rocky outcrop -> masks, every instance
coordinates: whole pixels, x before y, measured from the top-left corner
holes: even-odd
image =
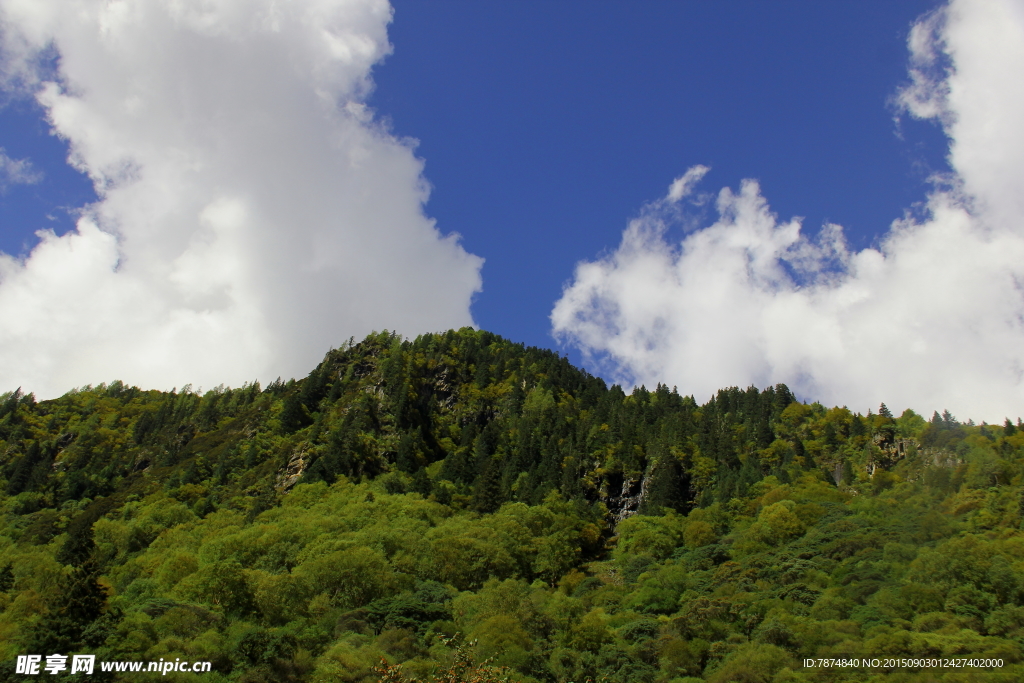
[[[277,491],[282,493],[287,491],[295,485],[303,475],[308,464],[307,452],[304,444],[298,447],[290,457],[286,466],[282,472],[278,475],[275,487]]]
[[[613,528],[626,518],[636,515],[643,501],[646,497],[650,476],[648,474],[639,478],[623,477],[620,484],[616,481],[606,482],[602,488],[599,498],[606,506]],[[613,490],[618,489],[617,493],[611,494],[609,489]]]

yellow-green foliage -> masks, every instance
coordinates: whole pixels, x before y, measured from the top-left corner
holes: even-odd
[[[0,679],[13,679],[13,657],[30,652],[90,652],[105,660],[210,660],[209,681],[351,682],[478,681],[653,683],[715,682],[1004,681],[1024,678],[1024,431],[1008,420],[1001,426],[962,424],[949,415],[872,414],[797,402],[785,387],[723,390],[704,406],[663,386],[626,393],[570,367],[564,359],[472,329],[404,341],[386,332],[334,351],[305,380],[206,392],[146,392],[114,382],[39,403],[16,392],[0,396]],[[804,668],[804,659],[866,657],[997,657],[1000,669]]]

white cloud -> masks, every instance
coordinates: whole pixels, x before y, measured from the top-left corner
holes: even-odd
[[[0,254],[0,386],[53,397],[77,385],[118,379],[148,387],[231,384],[306,374],[330,346],[378,328],[413,334],[472,324],[469,301],[480,288],[481,259],[462,250],[457,235],[442,235],[422,212],[429,190],[410,143],[393,138],[364,106],[372,66],[390,52],[386,31],[392,12],[386,0],[31,0],[0,0],[6,84],[31,93],[46,111],[54,131],[70,142],[70,162],[94,180],[100,200],[85,209],[76,231],[59,237],[44,231],[39,245],[22,261]]]
[[[6,192],[10,185],[25,184],[35,184],[42,180],[42,173],[34,169],[29,159],[13,159],[8,156],[5,149],[0,146],[0,193]]]
[[[674,180],[669,189],[668,194],[666,199],[671,203],[677,203],[683,198],[691,194],[694,187],[706,174],[710,169],[709,167],[700,165],[689,168],[684,175]]]
[[[1024,415],[1024,127],[1024,8],[1011,0],[956,1],[919,22],[910,36],[911,82],[898,98],[910,115],[940,120],[950,139],[950,162],[956,173],[927,198],[927,219],[895,221],[878,248],[848,252],[839,226],[825,226],[817,240],[806,238],[797,219],[784,223],[771,213],[755,182],[745,180],[738,193],[723,189],[718,197],[719,221],[672,244],[665,235],[686,182],[674,182],[666,198],[649,206],[627,227],[618,250],[604,258],[580,264],[551,315],[555,334],[604,365],[619,381],[653,384],[661,380],[703,400],[722,386],[785,382],[802,396],[865,411],[883,401],[893,408],[911,407],[921,412],[947,408],[960,417],[994,421]],[[703,175],[703,167],[695,167],[682,178]]]

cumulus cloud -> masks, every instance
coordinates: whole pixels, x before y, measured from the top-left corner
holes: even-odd
[[[329,347],[377,328],[412,334],[473,324],[468,304],[480,287],[481,259],[464,251],[456,235],[443,235],[423,212],[429,190],[411,142],[394,138],[365,105],[373,66],[391,51],[386,32],[392,13],[387,0],[99,0],[0,0],[5,83],[40,102],[55,133],[70,143],[69,162],[92,179],[100,200],[84,208],[76,229],[62,236],[41,230],[39,243],[24,260],[0,254],[0,385],[52,397],[81,384],[119,379],[149,387],[231,384],[305,374]]]
[[[0,193],[5,192],[12,185],[37,183],[43,178],[42,173],[34,169],[29,159],[13,159],[8,156],[5,149],[0,146]]]
[[[746,179],[737,192],[724,188],[717,196],[718,221],[673,243],[666,230],[676,219],[676,206],[706,170],[697,166],[672,184],[666,197],[647,206],[626,228],[620,247],[604,258],[580,264],[551,315],[555,336],[578,347],[619,381],[652,385],[660,380],[704,400],[722,386],[786,382],[801,396],[866,411],[882,402],[927,413],[948,408],[961,417],[995,421],[1024,414],[1024,127],[1024,79],[1024,8],[1010,0],[956,1],[918,21],[910,35],[910,81],[897,97],[904,111],[915,117],[936,119],[947,131],[953,177],[937,179],[935,190],[926,198],[924,218],[895,220],[878,247],[850,252],[839,226],[826,225],[813,240],[803,233],[798,219],[783,221],[772,213],[756,182]]]

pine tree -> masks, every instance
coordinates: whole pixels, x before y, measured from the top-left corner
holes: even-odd
[[[424,467],[420,467],[415,473],[413,477],[413,481],[412,490],[426,497],[431,493],[432,487],[432,483]]]
[[[505,500],[501,488],[501,476],[500,467],[496,459],[492,458],[488,466],[478,478],[474,486],[473,499],[473,508],[478,511],[486,513],[496,511]]]
[[[37,440],[33,440],[30,444],[26,453],[19,461],[9,479],[7,489],[8,495],[15,495],[25,490],[29,485],[33,471],[40,459],[40,448]]]
[[[106,610],[108,594],[99,582],[100,568],[93,554],[95,549],[92,525],[105,509],[98,507],[80,514],[68,527],[68,537],[58,552],[55,559],[70,566],[70,570],[62,579],[60,589],[53,594],[47,602],[47,610],[26,643],[27,652],[62,653],[85,649],[83,634]]]
[[[12,564],[9,563],[0,570],[0,592],[8,592],[13,588],[15,579]]]
[[[849,459],[845,459],[843,463],[842,480],[844,484],[851,485],[854,479],[854,474],[853,470],[852,465]]]
[[[282,431],[285,433],[291,433],[300,429],[305,426],[312,423],[312,419],[308,415],[298,394],[293,392],[286,397],[280,417]]]
[[[662,509],[666,508],[678,511],[684,510],[686,506],[685,495],[688,485],[688,479],[683,472],[676,458],[667,453],[656,460],[649,473],[650,480],[647,486],[647,493],[638,510],[639,514],[652,515],[661,514]]]

